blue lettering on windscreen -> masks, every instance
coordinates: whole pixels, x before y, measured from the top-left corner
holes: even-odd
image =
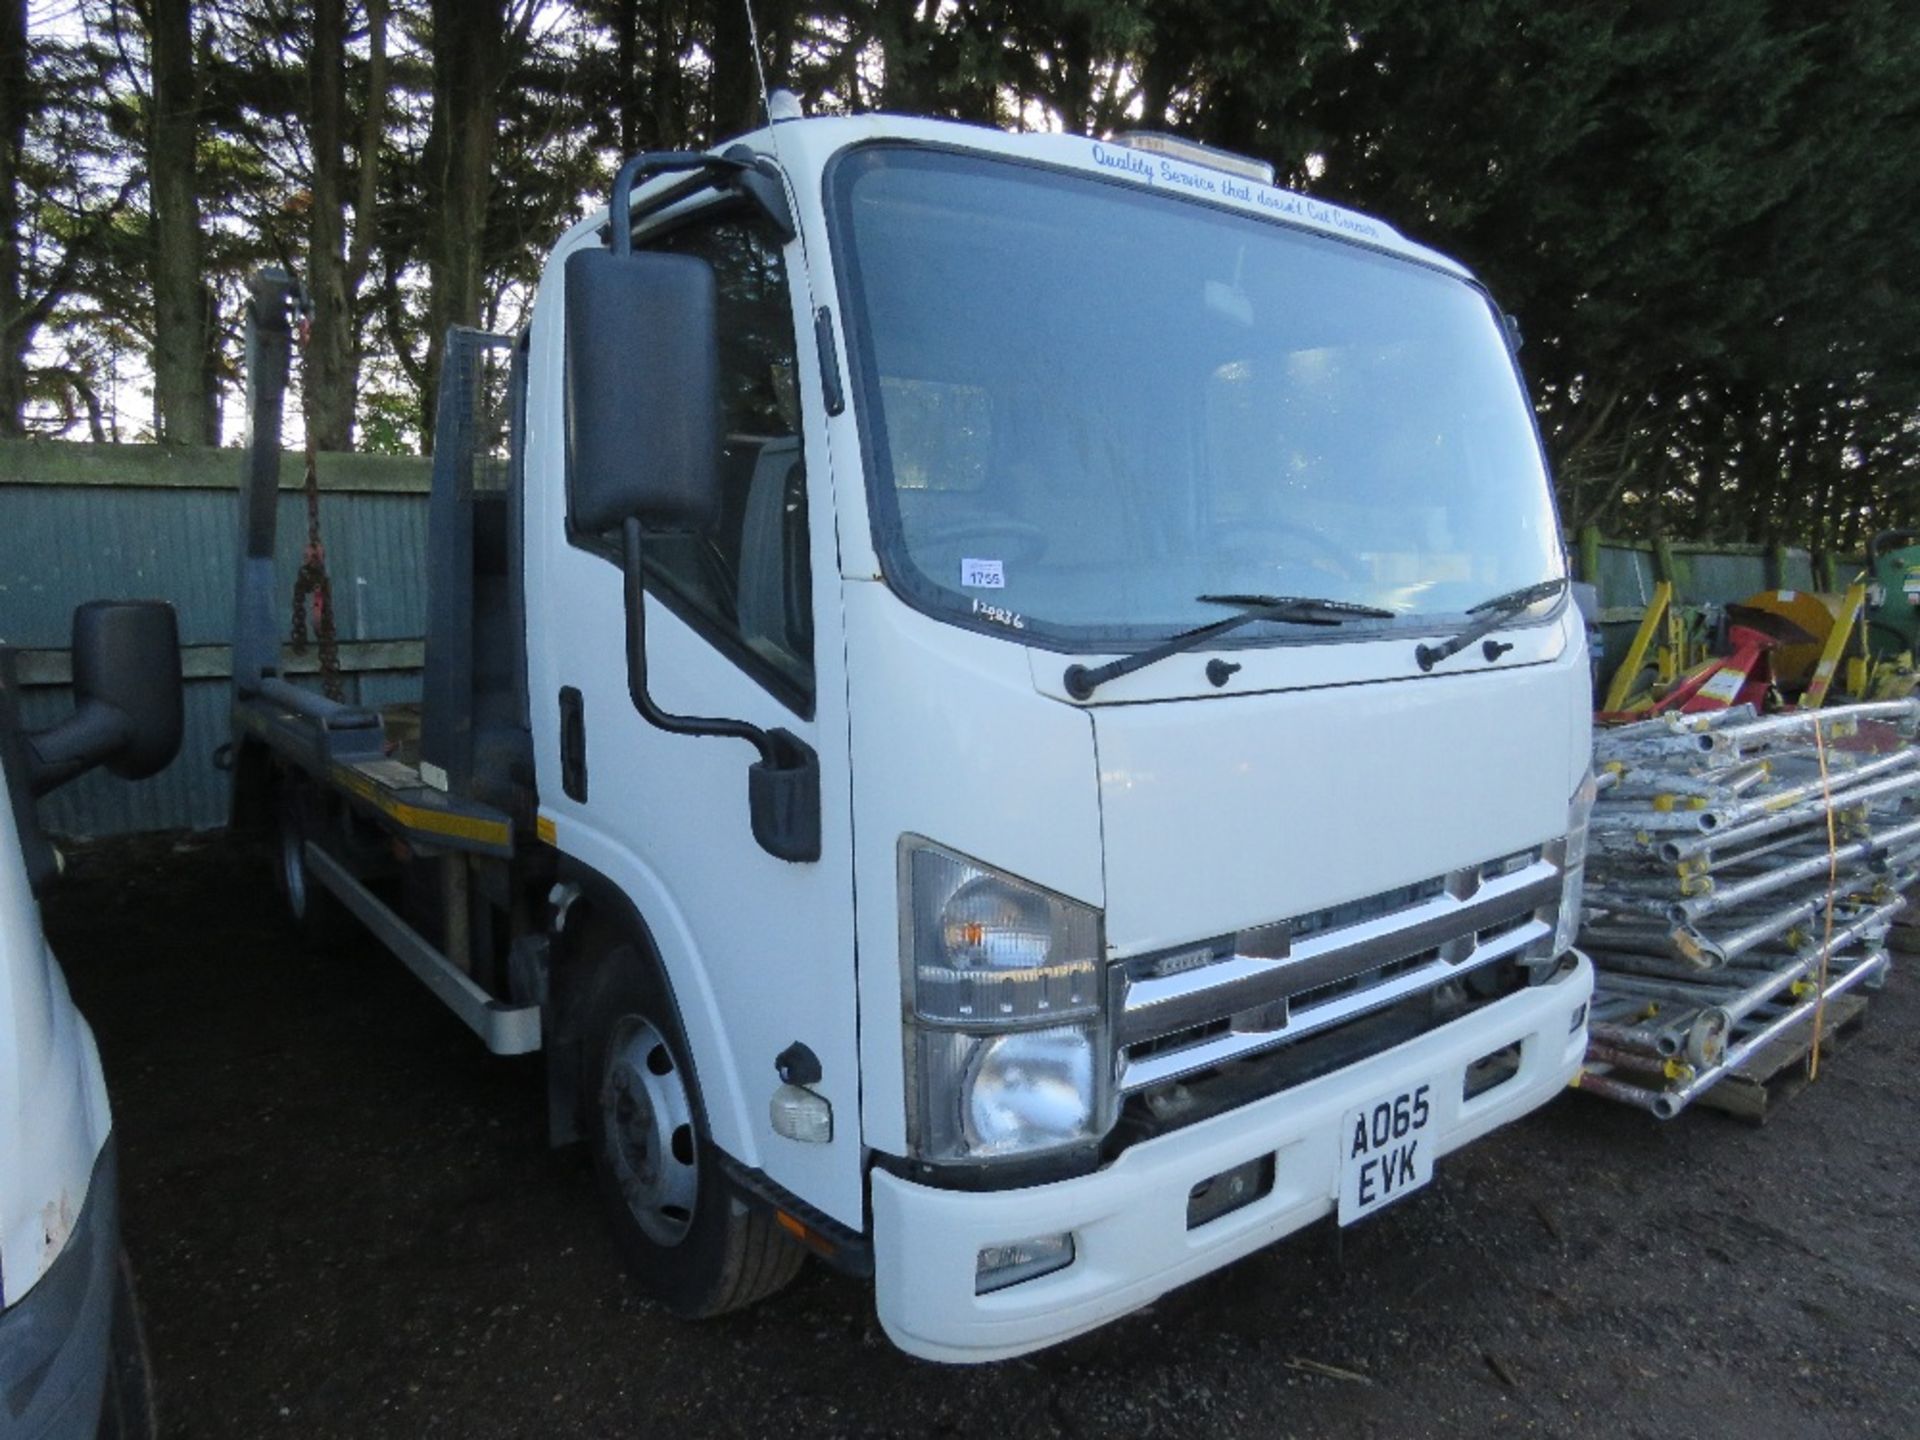
[[[1189,170],[1162,158],[1159,162],[1159,178],[1161,182],[1204,194],[1219,194],[1219,189],[1213,178],[1201,172]]]
[[[1151,185],[1167,186],[1197,195],[1216,196],[1354,235],[1375,238],[1382,236],[1382,228],[1358,215],[1289,191],[1240,181],[1228,176],[1210,174],[1161,157],[1150,158],[1138,151],[1095,143],[1092,148],[1093,162],[1101,168],[1123,172]]]
[[[1253,204],[1273,212],[1360,236],[1377,237],[1381,234],[1380,227],[1361,217],[1336,207],[1293,193],[1263,187],[1254,193]]]
[[[1142,177],[1151,182],[1153,178],[1152,166],[1145,156],[1138,152],[1124,149],[1117,150],[1096,143],[1093,147],[1093,157],[1096,164],[1104,168],[1120,170]]]

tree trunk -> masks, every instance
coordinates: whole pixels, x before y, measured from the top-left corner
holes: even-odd
[[[616,92],[619,107],[618,126],[620,155],[623,160],[641,150],[642,114],[645,99],[640,82],[640,43],[639,0],[617,0],[613,23],[616,33]]]
[[[386,43],[389,0],[366,0],[369,49],[366,103],[362,114],[354,234],[348,262],[349,290],[357,288],[367,274],[377,231],[378,185],[382,147],[385,139],[388,95],[388,65]]]
[[[1060,63],[1053,96],[1069,133],[1092,134],[1095,103],[1095,90],[1093,48],[1088,19],[1076,16],[1054,55]]]
[[[679,62],[682,34],[674,0],[656,0],[654,7],[651,94],[653,122],[651,143],[661,149],[679,148],[686,132],[687,108],[683,100],[684,75]]]
[[[1164,130],[1168,128],[1173,93],[1181,77],[1180,59],[1173,45],[1151,44],[1144,60],[1141,83],[1142,111],[1142,127],[1148,130]]]
[[[156,430],[162,440],[195,446],[219,442],[212,291],[205,281],[198,198],[197,145],[197,78],[192,50],[192,0],[151,0],[150,19],[152,92],[147,140],[152,219],[150,268],[155,310],[154,385]]]
[[[347,121],[344,107],[346,0],[316,0],[310,64],[310,132],[313,155],[313,185],[309,224],[309,275],[314,311],[306,362],[306,422],[319,450],[349,450],[352,446],[362,352],[358,295],[370,257],[374,238],[380,148],[384,135],[387,76],[385,41],[387,0],[367,0],[369,58],[366,105],[361,119],[352,247],[346,245],[347,169],[343,156]]]
[[[27,27],[26,0],[0,0],[0,437],[23,434],[26,384],[25,350],[28,339],[22,258],[23,247],[18,189],[19,162],[24,150],[28,109],[26,41]]]
[[[345,0],[315,0],[309,73],[310,135],[312,154],[312,194],[309,212],[309,286],[314,309],[305,358],[306,425],[317,449],[332,451],[351,449],[357,379],[356,330],[346,254],[344,135]]]
[[[919,0],[877,0],[872,13],[873,32],[879,41],[883,58],[883,83],[880,95],[881,108],[895,113],[940,114],[935,77],[931,73],[931,51],[927,29],[921,18]]]
[[[771,89],[793,88],[793,47],[799,18],[792,0],[767,0],[756,8],[756,14],[762,27],[763,59],[766,69],[767,86]]]
[[[739,0],[719,0],[711,11],[712,25],[710,119],[705,142],[711,145],[757,127],[761,118],[758,74],[746,12]]]
[[[507,16],[500,0],[433,0],[433,114],[425,151],[425,198],[430,216],[428,342],[422,416],[425,447],[430,449],[448,327],[478,323],[483,275],[484,238],[491,188],[498,90],[503,81]]]

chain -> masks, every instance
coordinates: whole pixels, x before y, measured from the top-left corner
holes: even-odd
[[[318,642],[319,671],[324,695],[338,704],[345,701],[331,588],[320,524],[316,443],[310,413],[306,427],[304,489],[308,526],[307,539],[292,593],[290,647],[295,655],[305,655],[309,641],[309,623]],[[301,317],[297,341],[304,353],[311,333],[311,315]],[[310,377],[310,368],[303,366],[303,377]]]

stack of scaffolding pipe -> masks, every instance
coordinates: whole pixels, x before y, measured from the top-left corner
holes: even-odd
[[[1588,1066],[1578,1078],[1579,1089],[1646,1109],[1660,1119],[1670,1119],[1769,1042],[1813,1017],[1821,1003],[1858,988],[1882,984],[1891,962],[1886,952],[1881,950],[1833,967],[1822,995],[1782,996],[1725,1046],[1718,1061],[1701,1067],[1668,1060],[1658,1071],[1662,1084],[1646,1085],[1627,1083],[1617,1077],[1620,1067],[1609,1064],[1603,1055],[1595,1056],[1590,1045]],[[1645,1057],[1636,1055],[1634,1073],[1644,1073]]]
[[[1920,724],[1920,701],[1908,699],[1761,718],[1749,706],[1701,715],[1665,717],[1596,732],[1598,792],[1590,830],[1582,942],[1599,972],[1581,1088],[1670,1117],[1768,1040],[1810,1015],[1823,997],[1882,982],[1889,968],[1884,939],[1920,866],[1920,752],[1909,743]]]

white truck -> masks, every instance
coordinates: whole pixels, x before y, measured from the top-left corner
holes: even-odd
[[[181,742],[182,706],[176,624],[171,608],[155,602],[91,602],[75,612],[71,654],[77,707],[70,717],[42,731],[20,730],[10,655],[0,648],[0,1435],[12,1440],[136,1440],[154,1433],[150,1381],[131,1275],[120,1245],[118,1167],[111,1113],[97,1049],[42,932],[38,896],[57,876],[57,858],[38,828],[34,799],[102,762],[123,778],[140,779],[167,765]]]
[[[519,334],[454,333],[435,442],[425,686],[416,716],[326,700],[280,675],[271,522],[293,284],[263,275],[253,305],[250,453],[235,663],[236,817],[278,823],[282,878],[297,915],[344,901],[497,1052],[546,1051],[553,1136],[590,1147],[618,1239],[643,1282],[683,1315],[715,1314],[777,1290],[809,1251],[873,1280],[885,1332],[912,1354],[955,1362],[1006,1358],[1082,1333],[1327,1215],[1347,1224],[1427,1182],[1438,1159],[1557,1094],[1582,1057],[1591,968],[1573,947],[1590,791],[1587,651],[1511,326],[1467,271],[1373,219],[1275,187],[1261,166],[1164,137],[1028,136],[898,117],[808,118],[778,95],[768,127],[716,152],[642,154],[622,168],[609,205],[559,241]],[[474,374],[484,361],[510,371],[503,464],[496,468]]]

